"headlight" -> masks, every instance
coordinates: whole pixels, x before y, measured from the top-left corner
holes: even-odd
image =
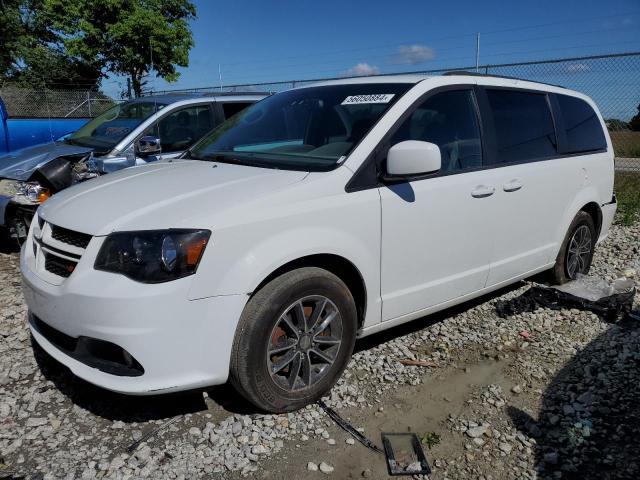
[[[35,205],[45,202],[50,196],[50,191],[47,189],[41,186],[36,182],[26,182],[7,179],[0,179],[0,195],[8,197],[13,201],[19,204],[28,205]]]
[[[46,188],[43,187],[36,182],[16,182],[16,196],[13,198],[20,203],[20,197],[26,198],[30,204],[40,204],[47,200],[50,196],[50,191]]]
[[[195,273],[210,236],[210,230],[179,230],[163,230],[113,233],[106,238],[99,252],[94,265],[94,269],[122,274],[134,280],[145,283],[161,283],[184,277]]]

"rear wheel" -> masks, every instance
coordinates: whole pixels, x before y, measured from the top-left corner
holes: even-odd
[[[357,323],[355,303],[349,289],[338,277],[320,268],[306,267],[285,273],[268,283],[253,296],[246,306],[237,329],[231,359],[231,381],[239,392],[260,409],[272,412],[284,412],[298,409],[319,399],[334,385],[348,362],[355,342]]]
[[[587,274],[591,266],[597,235],[594,223],[592,217],[584,211],[580,211],[574,219],[566,235],[556,260],[556,263],[552,270],[552,281],[557,284],[562,284],[568,281],[576,279],[579,274]]]

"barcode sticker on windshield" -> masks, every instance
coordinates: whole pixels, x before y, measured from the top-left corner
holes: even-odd
[[[348,96],[342,103],[342,105],[367,104],[384,104],[389,102],[393,98],[395,94],[370,94],[366,95],[360,95]]]

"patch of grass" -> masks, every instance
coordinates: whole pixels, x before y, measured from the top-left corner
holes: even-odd
[[[631,225],[640,218],[640,173],[628,172],[616,172],[614,189],[616,193],[618,205],[617,206],[617,217],[616,222],[625,225]]]
[[[423,435],[420,439],[422,444],[426,446],[430,449],[435,446],[439,444],[441,441],[441,436],[434,432],[427,432],[427,433]]]
[[[640,157],[640,131],[622,130],[624,131],[609,131],[610,135],[616,157],[635,158]]]

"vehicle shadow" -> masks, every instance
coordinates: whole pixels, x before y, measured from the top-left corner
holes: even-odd
[[[479,297],[446,309],[411,321],[397,326],[368,336],[358,340],[355,346],[355,352],[371,349],[384,343],[416,332],[429,327],[499,297],[522,287],[525,283],[521,281]]]
[[[545,391],[537,420],[521,410],[511,407],[508,413],[519,430],[535,438],[536,467],[539,478],[571,480],[608,479],[640,479],[640,458],[637,453],[640,448],[640,326],[637,321],[629,319],[612,326],[573,357],[569,363],[559,372]]]
[[[219,386],[176,393],[145,396],[133,396],[115,393],[93,385],[77,377],[66,367],[61,364],[47,353],[32,339],[33,350],[36,361],[44,377],[49,380],[76,405],[106,419],[122,421],[126,423],[165,419],[178,415],[207,411],[212,407],[204,400],[203,391],[221,409],[231,413],[248,414],[263,413],[243,398],[229,383]],[[355,352],[373,348],[381,344],[428,327],[520,287],[522,282],[510,286],[448,309],[369,336],[356,342]]]

